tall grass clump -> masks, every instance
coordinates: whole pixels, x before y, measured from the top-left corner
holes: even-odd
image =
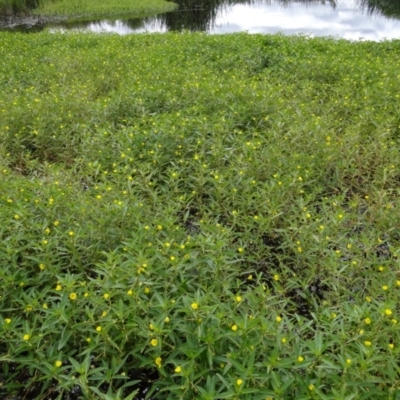
[[[399,156],[400,41],[353,43],[335,39],[237,34],[222,36],[179,34],[125,36],[84,34],[49,34],[25,35],[0,33],[0,338],[0,398],[23,398],[147,399],[395,399],[399,392],[400,300],[399,252],[400,248]]]

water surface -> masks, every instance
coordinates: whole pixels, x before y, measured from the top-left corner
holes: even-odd
[[[52,27],[53,31],[66,30],[78,30],[96,32],[114,32],[123,35],[133,33],[178,31],[182,30],[197,31],[220,34],[246,31],[250,33],[265,33],[302,34],[313,36],[333,36],[353,40],[378,40],[400,38],[400,0],[175,0],[179,8],[175,11],[147,18],[110,21],[106,20],[58,25]]]
[[[178,10],[150,18],[120,21],[99,21],[68,25],[63,28],[97,32],[115,32],[121,34],[149,32],[161,32],[181,30],[200,31],[220,34],[246,31],[250,33],[264,33],[305,34],[313,36],[334,36],[352,40],[378,40],[400,38],[400,3],[387,0],[363,0],[297,1],[293,0],[237,1],[233,0],[221,1],[212,0],[206,1],[180,0]]]

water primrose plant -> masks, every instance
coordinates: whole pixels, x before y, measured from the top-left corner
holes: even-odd
[[[126,36],[83,34],[49,34],[27,35],[0,33],[0,313],[0,398],[60,399],[70,397],[90,399],[395,399],[399,392],[400,248],[399,157],[400,41],[354,43],[334,39],[237,34],[222,36],[179,34]]]

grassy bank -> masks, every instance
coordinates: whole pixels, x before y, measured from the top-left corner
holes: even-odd
[[[162,0],[120,0],[117,2],[110,0],[58,0],[54,1],[50,0],[0,0],[0,13],[15,12],[25,12],[29,11],[46,17],[64,17],[70,20],[80,20],[102,18],[108,18],[130,16],[141,16],[161,13],[173,10],[176,6],[176,4]]]
[[[400,251],[399,154],[400,113],[399,41],[378,43],[241,34],[222,36],[179,34],[126,36],[79,34],[49,34],[25,35],[0,33],[0,305],[1,397],[8,399],[18,392],[29,398],[54,398],[73,389],[86,398],[127,398],[147,386],[153,399],[393,399],[399,386],[399,314],[400,280],[398,255]]]
[[[175,3],[162,0],[119,0],[118,2],[107,0],[60,0],[55,2],[44,2],[39,8],[35,9],[35,13],[48,17],[57,16],[68,17],[69,20],[81,20],[99,18],[108,18],[128,16],[139,16],[150,15],[164,12],[171,11],[176,7]]]

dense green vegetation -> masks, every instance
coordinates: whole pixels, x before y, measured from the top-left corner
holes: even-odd
[[[173,10],[177,6],[173,2],[169,2],[162,0],[118,0],[117,2],[112,0],[0,0],[0,13],[21,12],[31,11],[36,14],[49,17],[66,17],[70,20],[76,20],[102,18],[108,17],[109,18],[127,16],[139,16],[156,14]]]
[[[400,115],[400,41],[351,43],[342,40],[238,34],[234,35],[177,34],[128,36],[80,34],[48,34],[26,35],[1,33],[0,38],[0,305],[1,399],[11,399],[17,393],[36,399],[55,398],[79,386],[84,398],[133,398],[146,377],[154,380],[148,395],[154,399],[391,399],[399,389],[399,299],[400,205],[399,201]]]
[[[177,6],[173,2],[169,2],[162,0],[118,0],[118,2],[111,0],[59,0],[55,2],[44,2],[43,5],[36,9],[34,13],[47,16],[66,16],[71,20],[94,18],[109,18],[125,16],[149,15],[173,10]]]

